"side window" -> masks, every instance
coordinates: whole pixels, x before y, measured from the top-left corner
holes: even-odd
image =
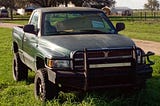
[[[30,24],[34,25],[35,29],[35,32],[39,31],[38,30],[38,23],[39,13],[37,12],[35,12],[32,17],[30,21]]]

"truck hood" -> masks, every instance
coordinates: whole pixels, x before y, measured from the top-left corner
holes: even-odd
[[[67,35],[51,36],[44,36],[43,39],[46,39],[44,40],[51,42],[49,43],[54,45],[54,46],[52,46],[53,48],[56,44],[57,47],[58,45],[59,49],[61,48],[61,50],[60,50],[56,50],[61,52],[61,53],[65,51],[68,51],[68,53],[72,51],[79,50],[83,50],[85,48],[89,49],[93,49],[98,48],[98,49],[103,48],[112,48],[127,47],[135,45],[135,43],[130,39],[121,35],[115,34],[85,34],[86,35],[82,34],[84,35]]]

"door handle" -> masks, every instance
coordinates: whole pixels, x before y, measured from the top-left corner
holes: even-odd
[[[24,39],[25,42],[27,39],[28,38],[24,36],[23,40]]]

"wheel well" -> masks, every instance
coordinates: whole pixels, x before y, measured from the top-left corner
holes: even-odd
[[[13,49],[14,53],[17,53],[18,51],[18,44],[15,42],[13,42]]]
[[[36,59],[36,66],[37,70],[41,68],[44,68],[45,67],[44,60],[42,58],[38,57]]]

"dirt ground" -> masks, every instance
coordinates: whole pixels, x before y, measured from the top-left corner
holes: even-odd
[[[13,28],[15,26],[19,26],[19,24],[17,24],[5,23],[0,22],[0,27],[9,28]]]
[[[143,40],[133,39],[138,47],[141,47],[145,52],[150,51],[154,52],[156,55],[160,55],[160,43],[158,42],[149,41]]]
[[[145,52],[150,51],[154,52],[156,55],[160,55],[160,42],[156,42],[143,40],[133,39],[138,47],[141,47]],[[18,26],[18,24],[3,23],[1,23],[0,21],[0,27],[11,28],[15,27],[13,26]]]

